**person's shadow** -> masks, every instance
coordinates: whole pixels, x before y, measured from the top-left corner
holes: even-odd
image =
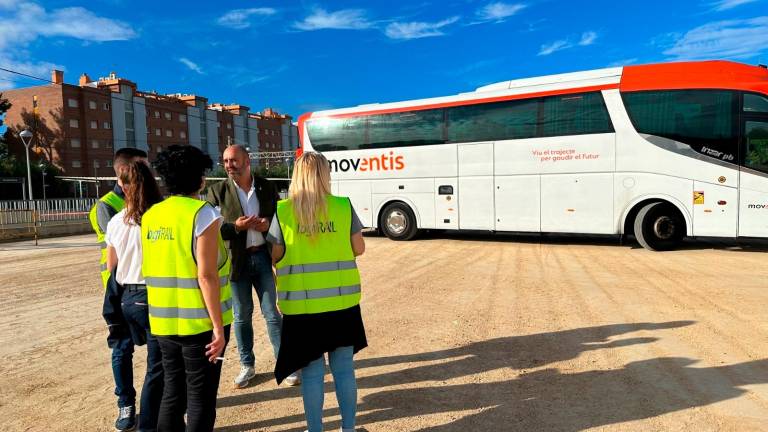
[[[620,369],[588,371],[570,374],[548,369],[527,373],[526,369],[539,368],[548,364],[574,358],[586,351],[654,342],[657,337],[638,337],[608,340],[629,332],[662,330],[694,324],[690,321],[609,325],[546,333],[494,339],[475,343],[453,349],[418,354],[356,360],[360,389],[385,389],[364,396],[358,406],[358,425],[409,418],[414,429],[464,432],[474,430],[547,430],[574,431],[631,420],[641,419],[737,397],[745,392],[740,386],[768,382],[768,359],[734,365],[704,368],[692,367],[696,360],[680,358],[661,358],[632,362]],[[522,372],[517,378],[503,381],[435,386],[434,383],[496,370],[509,367]],[[219,399],[219,407],[297,396],[297,393],[277,390]],[[220,428],[221,431],[244,431],[303,422],[302,414]],[[434,426],[423,419],[427,414],[477,411],[440,426]],[[401,365],[399,370],[375,375],[365,375],[364,368]],[[388,390],[384,388],[408,383],[410,388]],[[327,409],[323,417],[339,414],[337,409]],[[426,361],[440,363],[411,367],[413,363]],[[327,397],[333,397],[333,385],[326,384]],[[327,428],[339,428],[339,421],[327,422]],[[431,383],[431,385],[413,388],[412,383]]]

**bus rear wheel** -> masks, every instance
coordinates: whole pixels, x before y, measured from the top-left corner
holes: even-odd
[[[654,251],[666,251],[675,249],[681,242],[685,234],[685,223],[678,210],[669,204],[661,202],[654,202],[646,205],[639,211],[635,219],[634,226],[634,231],[637,241],[646,249]]]
[[[412,239],[418,231],[415,216],[409,206],[400,202],[395,202],[387,205],[382,212],[379,226],[383,234],[392,240],[403,241]]]

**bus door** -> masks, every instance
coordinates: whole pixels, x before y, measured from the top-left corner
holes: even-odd
[[[742,161],[739,185],[739,214],[738,218],[739,236],[756,237],[768,237],[768,97],[752,94],[744,94],[744,107],[742,137]]]
[[[693,236],[707,236],[736,237],[737,233],[738,174],[737,170],[723,167],[716,178],[708,179],[711,181],[694,181],[693,204]]]
[[[486,143],[458,144],[458,176],[459,228],[474,230],[494,230],[494,183],[493,142],[484,142]]]

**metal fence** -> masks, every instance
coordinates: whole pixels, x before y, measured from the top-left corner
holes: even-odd
[[[12,200],[0,201],[0,228],[7,228],[13,226],[28,226],[49,224],[58,222],[79,221],[86,221],[91,208],[96,202],[96,198],[68,198],[66,199],[28,200]]]

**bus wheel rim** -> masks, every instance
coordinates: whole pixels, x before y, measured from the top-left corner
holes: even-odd
[[[660,239],[667,240],[673,237],[675,233],[676,229],[674,220],[667,216],[662,216],[657,219],[654,223],[653,228],[655,236]]]
[[[387,229],[392,233],[396,235],[400,235],[406,230],[407,226],[407,220],[405,215],[402,211],[398,210],[392,210],[388,215],[386,221]]]

